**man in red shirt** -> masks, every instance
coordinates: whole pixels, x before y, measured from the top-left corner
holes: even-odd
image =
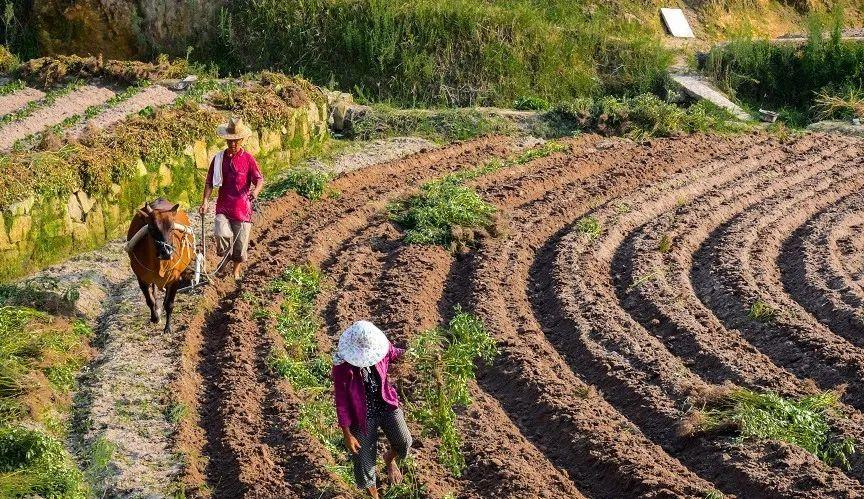
[[[239,118],[231,118],[228,123],[219,126],[216,133],[227,141],[227,148],[217,154],[211,161],[204,189],[203,200],[200,210],[202,215],[208,211],[210,198],[214,187],[219,188],[216,204],[216,217],[215,230],[217,238],[217,254],[222,257],[230,251],[233,264],[233,275],[237,280],[241,276],[243,264],[246,260],[251,230],[252,201],[257,198],[263,186],[263,178],[255,158],[248,152],[242,148],[242,140],[253,133]]]

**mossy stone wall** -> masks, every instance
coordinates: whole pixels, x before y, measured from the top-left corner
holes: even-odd
[[[13,204],[3,211],[0,220],[0,283],[58,262],[72,255],[97,248],[109,240],[124,234],[134,213],[146,201],[161,197],[177,202],[187,209],[198,204],[209,165],[210,158],[223,147],[223,143],[197,140],[168,160],[158,164],[145,164],[143,160],[139,161],[136,176],[120,184],[113,184],[108,192],[91,195],[83,191],[78,191],[62,197],[42,198],[30,197]],[[327,115],[326,105],[297,109],[290,121],[280,129],[261,129],[245,141],[244,147],[258,158],[276,154],[287,165],[322,146],[328,138]]]

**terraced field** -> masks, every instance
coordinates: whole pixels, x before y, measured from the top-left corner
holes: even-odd
[[[71,138],[77,138],[89,127],[107,129],[132,113],[136,113],[149,106],[154,107],[169,104],[177,98],[179,94],[159,85],[153,85],[146,88],[119,88],[98,82],[73,81],[46,92],[25,86],[5,95],[0,95],[0,152],[14,148],[18,149],[34,147],[42,135],[49,131],[61,132]]]
[[[349,493],[332,472],[333,458],[316,438],[296,429],[300,414],[299,396],[288,382],[272,377],[266,358],[279,337],[254,316],[253,303],[262,298],[270,280],[288,266],[309,263],[320,267],[329,280],[316,305],[326,325],[317,335],[318,348],[328,353],[341,330],[359,317],[379,323],[395,344],[406,344],[422,330],[447,322],[457,302],[480,316],[499,343],[500,354],[469,388],[475,402],[457,418],[468,468],[460,477],[452,477],[436,461],[434,438],[418,437],[415,456],[419,479],[431,497],[451,492],[462,497],[703,497],[715,490],[736,497],[854,497],[864,495],[864,459],[853,454],[849,469],[827,465],[805,450],[781,442],[735,441],[730,434],[689,434],[679,431],[694,395],[724,383],[798,396],[843,385],[841,433],[864,443],[864,339],[861,238],[864,227],[864,141],[813,134],[785,142],[757,133],[726,138],[695,136],[638,143],[586,135],[566,141],[566,151],[479,177],[470,184],[503,215],[503,236],[482,238],[469,253],[457,257],[439,246],[403,245],[399,229],[388,220],[385,206],[427,180],[509,156],[525,146],[511,139],[494,137],[449,146],[339,176],[332,185],[341,195],[311,203],[291,194],[272,202],[260,217],[250,270],[241,285],[208,289],[208,301],[221,303],[214,312],[187,318],[192,367],[186,374],[191,397],[198,399],[199,427],[187,427],[182,438],[208,459],[197,471],[217,497],[316,497]],[[772,321],[754,320],[748,313],[758,299],[777,313]],[[586,217],[600,225],[598,232],[584,230]]]

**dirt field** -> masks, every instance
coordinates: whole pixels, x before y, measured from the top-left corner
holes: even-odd
[[[333,459],[317,440],[297,430],[298,400],[289,383],[272,378],[264,362],[278,336],[255,321],[250,300],[287,266],[308,262],[321,267],[329,281],[317,304],[327,327],[318,334],[319,348],[328,353],[342,328],[362,317],[381,325],[395,344],[405,344],[420,331],[445,322],[457,302],[479,315],[499,342],[501,353],[470,388],[475,402],[458,417],[468,469],[455,479],[437,464],[433,444],[413,427],[419,477],[433,497],[452,492],[461,497],[703,497],[714,489],[736,497],[859,497],[864,495],[864,459],[855,454],[850,471],[824,464],[806,451],[783,443],[734,443],[730,435],[683,436],[679,429],[692,395],[724,382],[796,396],[845,384],[843,433],[864,443],[864,319],[862,315],[864,140],[813,134],[784,143],[761,133],[727,138],[696,136],[643,143],[585,135],[567,142],[569,150],[522,165],[503,169],[472,181],[479,194],[498,208],[507,224],[503,237],[482,239],[471,253],[456,257],[440,247],[402,245],[399,230],[388,221],[384,206],[427,180],[513,154],[522,145],[503,137],[452,145],[343,175],[332,183],[341,196],[311,203],[291,194],[268,205],[259,222],[249,273],[239,287],[227,282],[207,290],[204,303],[217,304],[214,311],[186,315],[186,359],[177,391],[200,415],[181,428],[179,444],[194,456],[187,479],[205,481],[216,497],[318,497],[350,495],[327,470]],[[779,312],[772,323],[750,320],[747,311],[758,298]],[[595,239],[579,231],[576,222],[587,215],[596,218],[603,230]]]

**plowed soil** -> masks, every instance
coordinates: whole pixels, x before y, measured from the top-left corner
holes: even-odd
[[[328,281],[317,305],[326,326],[318,334],[319,349],[328,353],[342,329],[361,317],[377,322],[396,345],[408,343],[418,332],[447,322],[456,303],[480,316],[499,343],[501,352],[491,366],[482,366],[470,388],[474,403],[457,417],[468,469],[457,479],[436,463],[435,441],[412,428],[420,480],[432,498],[452,493],[459,497],[703,497],[713,489],[734,497],[864,497],[864,458],[853,456],[850,470],[827,465],[800,448],[777,442],[736,442],[730,434],[689,434],[679,431],[693,395],[725,382],[797,396],[844,385],[840,431],[864,444],[863,236],[864,230],[864,140],[812,134],[786,142],[756,133],[731,137],[697,136],[641,142],[586,136],[568,140],[565,151],[477,178],[472,186],[500,211],[505,228],[501,237],[480,239],[469,253],[457,256],[437,246],[407,246],[385,213],[387,203],[444,174],[515,154],[524,145],[500,136],[456,144],[345,174],[332,183],[342,195],[312,203],[290,194],[269,204],[256,224],[249,269],[242,283],[224,282],[207,290],[207,302],[215,306],[186,318],[187,368],[179,388],[199,416],[180,431],[180,445],[193,456],[187,478],[208,483],[194,494],[221,497],[335,497],[355,494],[331,473],[332,458],[317,440],[297,428],[299,400],[289,383],[274,378],[264,363],[278,335],[254,319],[252,301],[286,267],[309,262],[322,268]],[[778,311],[775,320],[762,323],[747,316],[757,298]],[[579,219],[593,216],[603,229],[595,236],[579,232]]]

